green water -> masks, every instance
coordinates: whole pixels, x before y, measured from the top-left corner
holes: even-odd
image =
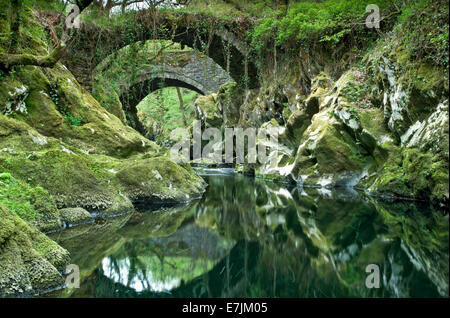
[[[239,175],[210,175],[205,177],[209,185],[202,199],[184,206],[162,208],[140,205],[134,213],[107,220],[97,220],[95,224],[78,227],[53,235],[54,239],[71,252],[73,264],[78,264],[81,272],[81,283],[78,289],[66,289],[46,295],[55,297],[437,297],[448,296],[449,264],[448,231],[448,215],[414,203],[380,202],[351,190],[343,191],[291,188]],[[366,268],[370,263],[379,267],[379,288],[367,288],[366,283]]]

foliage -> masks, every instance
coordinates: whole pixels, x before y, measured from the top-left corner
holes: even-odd
[[[64,117],[68,122],[75,126],[80,126],[82,124],[83,118],[81,116],[79,117],[73,115],[69,113],[66,113],[66,115]]]
[[[264,46],[265,42],[274,39],[277,45],[284,45],[290,42],[309,42],[320,41],[336,43],[355,28],[365,28],[366,6],[374,2],[371,0],[358,1],[342,0],[328,0],[322,2],[306,1],[298,2],[291,4],[285,15],[280,11],[275,11],[257,22],[254,28],[250,33],[250,37],[253,47],[259,49]],[[388,1],[378,1],[377,4],[382,10],[388,7]]]
[[[449,17],[449,2],[444,0],[431,1],[421,0],[414,2],[410,2],[398,18],[398,24],[395,29],[399,35],[402,42],[409,50],[412,59],[424,59],[436,65],[448,67],[449,63],[449,27],[448,23]]]

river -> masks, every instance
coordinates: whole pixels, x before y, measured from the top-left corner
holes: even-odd
[[[98,219],[94,224],[79,226],[50,236],[71,253],[72,263],[79,266],[81,275],[80,288],[64,289],[43,296],[49,297],[448,297],[449,265],[448,216],[426,205],[410,202],[394,202],[380,201],[350,189],[343,190],[307,189],[285,186],[232,173],[226,170],[202,171],[208,186],[201,200],[178,206],[162,207],[138,204],[135,212],[112,219]]]

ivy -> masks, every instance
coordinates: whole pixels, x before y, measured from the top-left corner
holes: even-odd
[[[67,106],[66,106],[61,103],[60,102],[60,98],[58,94],[58,86],[56,82],[55,82],[50,85],[50,97],[53,102],[56,106],[59,112],[63,115],[65,120],[69,122],[70,124],[75,126],[79,126],[82,124],[83,118],[72,115],[67,109]]]

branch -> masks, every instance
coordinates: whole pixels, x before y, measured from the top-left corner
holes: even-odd
[[[23,65],[31,65],[43,67],[53,67],[62,57],[66,51],[66,45],[61,41],[52,51],[49,55],[45,56],[41,56],[29,54],[12,54],[0,53],[0,65],[4,66],[6,70],[14,66]]]
[[[0,69],[4,69],[9,70],[11,67],[21,65],[31,65],[43,67],[52,67],[62,58],[65,53],[67,48],[66,43],[69,37],[70,37],[68,33],[71,30],[64,29],[61,40],[57,46],[46,56],[42,56],[29,54],[14,54],[0,53]],[[76,3],[80,8],[80,12],[93,2],[93,0],[77,0]]]

